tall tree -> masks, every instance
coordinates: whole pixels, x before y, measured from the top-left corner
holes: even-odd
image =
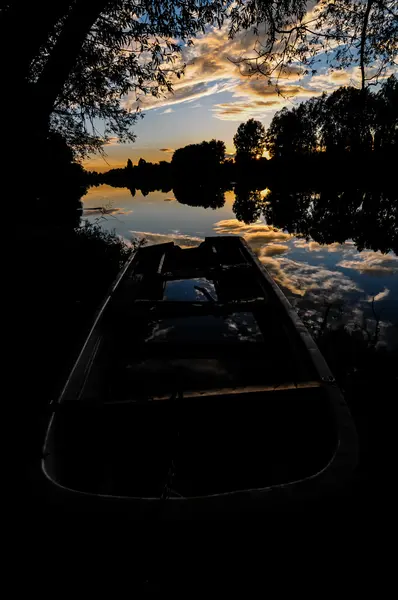
[[[240,124],[233,139],[236,150],[236,156],[238,160],[246,158],[251,159],[261,157],[265,148],[265,129],[261,122],[250,118],[247,122]]]
[[[2,48],[2,64],[9,64],[6,49],[12,47],[16,31],[28,32],[28,48],[17,48],[14,60],[3,72],[10,85],[0,97],[0,112],[7,117],[4,121],[3,135],[8,142],[8,150],[3,166],[8,172],[17,174],[15,158],[20,150],[21,140],[27,135],[25,114],[29,109],[29,143],[35,150],[29,162],[25,189],[21,191],[23,198],[38,198],[47,145],[50,131],[59,132],[80,156],[90,151],[99,150],[110,134],[122,141],[135,140],[131,127],[139,115],[126,104],[127,95],[131,93],[135,99],[148,94],[155,96],[171,89],[173,77],[181,77],[182,65],[177,61],[181,44],[186,43],[207,25],[222,17],[224,3],[219,0],[134,0],[61,0],[48,6],[44,0],[35,3],[36,14],[42,12],[42,24],[37,29],[32,26],[32,5],[26,0],[11,0],[0,13],[0,37]],[[105,131],[99,131],[96,123],[99,118],[105,123]]]
[[[324,150],[335,155],[344,153],[359,154],[369,153],[374,150],[391,154],[398,151],[398,79],[392,76],[386,80],[377,93],[373,93],[367,88],[361,90],[351,87],[341,87],[330,95],[323,94],[320,98],[311,99],[291,109],[285,108],[275,114],[266,133],[266,146],[272,158],[277,157],[291,158]]]
[[[398,79],[392,76],[384,82],[376,96],[375,112],[374,150],[381,151],[398,154]]]
[[[31,122],[31,135],[38,137],[47,134],[49,127],[62,132],[81,151],[98,148],[108,135],[117,135],[122,141],[135,138],[130,128],[137,118],[137,113],[126,105],[125,98],[130,92],[137,97],[149,94],[156,96],[171,89],[173,76],[180,77],[183,67],[177,61],[181,44],[186,43],[207,25],[222,19],[225,3],[220,0],[176,0],[172,3],[167,0],[63,0],[48,4],[42,0],[35,4],[24,0],[12,0],[0,14],[0,35],[4,65],[7,48],[11,47],[17,31],[27,32],[28,47],[18,51],[17,57],[6,72],[10,77],[11,91],[0,98],[0,109],[10,115],[10,138],[13,131],[18,135],[24,131],[24,126],[19,126],[24,108],[29,105],[33,118]],[[105,132],[97,132],[95,124],[96,117],[105,120]],[[39,27],[32,27],[32,16],[41,11]],[[15,96],[21,97],[21,102],[13,103]]]
[[[318,99],[311,99],[290,110],[286,107],[275,114],[266,133],[266,148],[272,158],[291,158],[297,154],[304,155],[315,152],[318,148],[318,131],[320,120],[322,100]]]
[[[176,150],[173,154],[171,163],[174,170],[180,177],[192,176],[202,178],[206,176],[208,177],[217,174],[222,163],[224,162],[226,149],[224,141],[214,139],[209,142],[205,141],[199,144],[191,144]]]
[[[320,131],[321,144],[328,152],[341,153],[348,151],[354,153],[371,152],[373,145],[373,137],[372,133],[374,121],[373,96],[366,90],[362,91],[351,87],[341,87],[324,99]]]

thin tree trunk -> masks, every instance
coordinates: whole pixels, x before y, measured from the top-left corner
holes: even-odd
[[[360,51],[360,58],[361,80],[361,86],[363,91],[365,88],[365,84],[366,80],[365,75],[365,50],[367,30],[369,19],[370,13],[374,0],[368,0],[365,12],[364,17],[361,34]]]

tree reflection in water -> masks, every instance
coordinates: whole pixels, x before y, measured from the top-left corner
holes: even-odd
[[[398,191],[393,189],[381,190],[365,190],[353,189],[342,191],[337,191],[330,188],[316,192],[309,191],[297,192],[282,190],[273,190],[267,197],[267,202],[263,212],[267,222],[290,233],[310,238],[321,244],[343,243],[352,238],[358,250],[369,249],[375,251],[388,252],[393,251],[398,255]]]
[[[225,202],[225,188],[224,188],[217,184],[199,184],[187,185],[182,183],[178,185],[174,185],[173,192],[176,199],[179,203],[191,206],[201,206],[205,208],[212,208],[213,210],[224,207]]]
[[[265,203],[264,198],[259,190],[251,190],[244,186],[236,185],[234,190],[235,192],[235,201],[232,208],[237,219],[247,224],[255,223],[260,218],[265,207]]]
[[[366,249],[386,253],[392,251],[398,254],[398,190],[392,188],[367,190],[353,188],[342,190],[337,190],[331,187],[320,190],[306,190],[298,191],[285,188],[273,188],[266,197],[259,189],[251,189],[250,186],[240,183],[234,185],[235,200],[232,209],[237,219],[247,224],[254,223],[263,216],[270,225],[284,230],[294,235],[310,238],[321,244],[342,243],[352,239],[359,251]],[[223,186],[213,181],[207,184],[188,185],[184,182],[174,186],[173,190],[176,200],[183,204],[215,209],[224,207],[225,201],[225,193],[229,186]]]

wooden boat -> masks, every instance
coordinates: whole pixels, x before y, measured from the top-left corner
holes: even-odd
[[[289,302],[243,239],[231,236],[209,237],[197,248],[183,249],[171,243],[139,248],[124,267],[98,313],[95,322],[58,401],[54,405],[44,445],[42,468],[50,497],[69,506],[154,510],[177,516],[200,513],[274,508],[312,500],[339,492],[349,482],[357,460],[357,438],[348,408],[317,346]]]

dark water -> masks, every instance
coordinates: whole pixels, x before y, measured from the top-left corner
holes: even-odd
[[[91,188],[84,198],[84,218],[100,222],[105,229],[114,231],[127,240],[137,237],[145,237],[148,243],[174,241],[184,247],[198,245],[205,236],[220,235],[240,235],[245,238],[292,302],[307,325],[315,332],[321,327],[345,325],[351,330],[357,329],[367,336],[374,336],[377,326],[377,346],[395,347],[398,342],[398,193],[350,190],[345,192],[301,193],[239,190],[215,193],[211,198],[196,189],[181,196],[177,191],[165,193],[158,191],[143,196],[138,190],[133,197],[128,189],[103,186]],[[98,207],[105,207],[106,214],[98,211]]]

